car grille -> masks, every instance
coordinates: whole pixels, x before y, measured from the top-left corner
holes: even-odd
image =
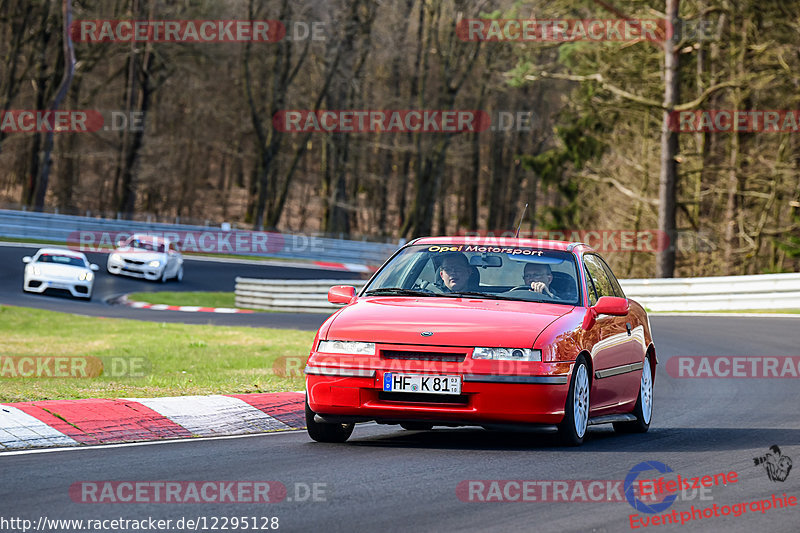
[[[434,394],[416,393],[394,392],[379,391],[378,396],[379,400],[385,401],[411,403],[427,403],[450,404],[466,405],[468,402],[468,396],[464,395],[452,395]]]
[[[125,258],[124,261],[125,263],[135,265],[144,265],[144,261],[134,260]]]
[[[381,357],[385,359],[406,360],[436,361],[445,362],[463,362],[467,356],[464,353],[417,351],[387,350],[381,350]]]

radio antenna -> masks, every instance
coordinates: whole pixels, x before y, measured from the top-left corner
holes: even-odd
[[[526,203],[521,214],[519,223],[518,227],[516,231],[515,238],[519,238],[518,237],[521,227],[521,225],[524,219],[524,217],[528,207],[528,203]]]

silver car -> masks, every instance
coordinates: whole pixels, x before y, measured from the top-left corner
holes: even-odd
[[[182,256],[173,243],[168,239],[142,234],[134,234],[129,238],[118,243],[118,247],[108,256],[107,269],[110,274],[124,275],[151,280],[158,280],[165,282],[170,279],[181,281],[183,277],[183,260]]]

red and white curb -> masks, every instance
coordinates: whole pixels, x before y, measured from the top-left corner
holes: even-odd
[[[161,304],[151,304],[144,302],[125,300],[124,304],[133,308],[165,311],[199,312],[224,313],[228,314],[243,313],[254,313],[253,310],[234,308],[222,308],[191,306],[180,306]]]
[[[123,399],[54,400],[0,404],[0,451],[45,447],[58,447],[159,440],[181,438],[248,434],[305,428],[304,394],[295,392]]]
[[[179,306],[163,304],[150,304],[145,302],[133,301],[128,299],[127,295],[123,295],[117,302],[133,308],[163,311],[200,312],[223,313],[227,314],[246,313],[254,313],[255,311],[247,309],[231,308],[223,308],[192,306]]]

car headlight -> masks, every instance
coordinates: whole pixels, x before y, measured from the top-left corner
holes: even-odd
[[[150,267],[157,268],[161,265],[161,262],[158,260],[153,260],[148,263],[149,268]]]
[[[542,355],[541,350],[514,348],[505,348],[475,347],[472,355],[473,359],[505,360],[516,361],[542,361]]]
[[[375,343],[347,341],[320,341],[318,347],[317,351],[322,352],[336,354],[363,355],[375,355]]]
[[[114,261],[121,261],[121,257],[119,254],[115,253],[114,253],[109,257]]]
[[[94,276],[93,272],[89,271],[90,272],[83,272],[79,274],[78,279],[80,281],[92,281]]]
[[[36,266],[31,266],[31,273],[33,276],[37,276],[41,275],[41,270]]]

